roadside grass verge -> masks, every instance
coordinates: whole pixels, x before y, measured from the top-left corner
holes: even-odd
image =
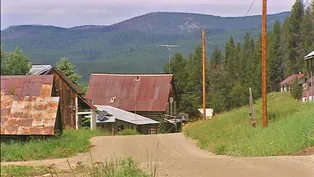
[[[21,177],[26,177],[38,175],[41,175],[49,173],[45,166],[31,167],[33,166],[1,166],[1,176],[6,177],[12,177],[16,176]]]
[[[38,160],[54,158],[63,158],[74,155],[78,153],[87,152],[90,147],[90,138],[96,136],[100,136],[109,135],[109,133],[98,130],[81,129],[79,130],[64,130],[63,134],[59,137],[54,137],[46,139],[32,139],[25,142],[19,141],[13,141],[9,142],[1,143],[1,161],[17,161]]]
[[[41,176],[47,174],[50,176],[66,175],[67,176],[75,176],[77,175],[85,177],[151,177],[156,176],[154,172],[149,173],[140,169],[137,163],[131,158],[127,158],[117,161],[110,160],[103,163],[96,163],[91,167],[86,166],[82,165],[77,165],[76,167],[66,171],[65,170],[59,171],[53,167],[37,166],[39,167],[27,166],[12,166],[14,165],[6,166],[1,166],[1,176],[6,177],[18,176],[20,177],[37,176]]]
[[[255,105],[257,121],[257,127],[255,128],[250,124],[249,107],[247,106],[215,116],[212,120],[195,122],[188,125],[183,129],[184,134],[189,137],[196,140],[198,145],[202,148],[218,154],[238,156],[264,156],[287,155],[296,153],[306,148],[314,145],[314,138],[313,134],[314,130],[314,103],[309,103],[303,104],[293,99],[290,95],[290,93],[272,93],[268,95],[268,113],[269,123],[267,128],[262,128],[261,109],[261,100],[258,100]]]

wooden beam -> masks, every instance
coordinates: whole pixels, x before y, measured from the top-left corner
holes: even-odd
[[[95,130],[96,128],[96,113],[94,110],[91,115],[90,125],[91,129],[91,130]]]
[[[94,112],[79,112],[76,114],[81,115],[90,115]]]
[[[202,78],[203,84],[202,83],[203,88],[203,119],[206,120],[206,80],[205,82],[206,78],[206,45],[205,34],[205,30],[202,30],[202,45],[203,53],[202,58],[203,58],[202,62],[203,68],[203,80]]]
[[[267,127],[268,123],[267,114],[267,60],[266,62],[267,58],[267,0],[262,0],[262,113],[263,123],[263,127]]]
[[[79,128],[79,122],[78,107],[78,98],[76,95],[75,100],[75,115],[76,129],[77,131]]]

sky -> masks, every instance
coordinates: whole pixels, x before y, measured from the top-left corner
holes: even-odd
[[[222,16],[244,16],[248,10],[253,1],[254,0],[1,0],[1,30],[13,25],[30,24],[50,25],[64,27],[70,27],[82,25],[110,25],[137,16],[152,12],[183,12],[198,13]],[[285,11],[289,11],[296,0],[268,0],[268,13],[276,13]],[[261,14],[261,4],[262,0],[256,0],[249,14],[247,15],[254,15]]]

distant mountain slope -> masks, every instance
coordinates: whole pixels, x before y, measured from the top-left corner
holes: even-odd
[[[19,46],[28,55],[32,58],[33,63],[38,64],[55,64],[61,57],[66,56],[77,65],[77,69],[83,76],[84,81],[88,80],[90,72],[162,72],[162,66],[167,63],[168,57],[168,49],[157,46],[164,43],[171,44],[178,44],[181,48],[174,49],[173,52],[181,52],[187,56],[201,40],[201,31],[204,27],[207,31],[207,37],[213,42],[219,46],[223,47],[227,39],[232,35],[237,41],[241,41],[245,33],[250,31],[253,36],[257,37],[259,33],[260,29],[261,16],[239,17],[221,17],[209,15],[186,13],[158,12],[140,16],[115,24],[108,26],[87,25],[68,28],[64,28],[52,26],[28,25],[13,26],[1,31],[1,43],[6,51],[10,51]],[[268,15],[268,28],[272,29],[272,23],[276,20],[283,22],[290,12],[285,12],[277,14]],[[208,54],[214,49],[214,44],[208,44]]]
[[[151,33],[165,33],[174,34],[190,32],[194,32],[203,28],[208,29],[223,29],[227,31],[234,30],[244,30],[253,28],[257,28],[260,24],[261,16],[239,17],[224,17],[209,15],[189,13],[162,12],[156,12],[154,13],[149,13],[141,16],[135,17],[125,21],[112,25],[113,26],[119,28],[143,31]],[[277,13],[279,14],[268,15],[268,23],[272,23],[277,20],[281,22],[288,16],[289,12]]]

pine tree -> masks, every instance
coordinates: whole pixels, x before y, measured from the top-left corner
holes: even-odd
[[[231,36],[225,47],[224,63],[223,64],[224,68],[228,74],[228,75],[232,80],[235,79],[235,74],[234,74],[237,69],[236,67],[235,69],[235,62],[237,62],[235,56],[235,44],[232,36]]]
[[[301,32],[301,25],[304,14],[304,5],[302,1],[303,0],[296,0],[295,4],[293,5],[290,17],[287,20],[285,26],[286,49],[286,57],[287,65],[286,76],[292,74],[300,72],[300,68],[301,70],[303,65],[302,55],[298,50],[298,46],[302,45],[301,44],[301,36],[300,38]]]
[[[171,70],[173,75],[173,80],[175,84],[176,88],[177,98],[177,100],[179,104],[178,110],[182,111],[186,110],[186,107],[184,107],[184,103],[183,105],[181,99],[182,95],[184,97],[186,89],[186,79],[188,75],[188,74],[186,71],[186,62],[187,62],[183,57],[181,53],[176,53],[172,59],[170,63]],[[164,66],[164,72],[167,73],[169,72],[169,64],[168,64]]]
[[[57,62],[56,67],[66,75],[73,83],[77,85],[79,84],[79,79],[82,77],[75,71],[74,67],[76,67],[70,62],[68,58],[64,57],[62,57],[58,63]]]
[[[268,62],[268,79],[269,91],[271,92],[280,90],[280,86],[279,83],[284,79],[283,60],[282,55],[280,49],[280,40],[281,27],[280,22],[276,21],[273,26],[273,29],[269,36],[268,41],[268,56],[267,54]]]
[[[206,103],[216,111],[214,112],[220,112],[224,110],[228,109],[229,104],[228,99],[228,89],[226,86],[226,81],[225,79],[227,75],[223,68],[223,56],[221,50],[216,46],[213,53],[212,54],[210,60],[209,68],[210,70],[209,74],[210,82],[209,84],[210,86],[207,93],[207,99],[208,103]]]
[[[301,25],[301,44],[299,48],[299,50],[303,57],[305,55],[311,50],[312,44],[314,40],[314,36],[308,34],[314,34],[313,32],[314,30],[314,19],[312,19],[312,10],[311,6],[308,6],[305,11],[305,12]]]
[[[201,106],[202,100],[202,49],[200,45],[199,45],[195,48],[194,53],[190,54],[188,61],[187,59],[186,68],[187,76],[184,81],[186,85],[185,93],[181,98],[181,106],[185,108],[186,108],[186,112],[188,112],[193,115],[195,115],[199,114],[198,110],[197,109]]]

